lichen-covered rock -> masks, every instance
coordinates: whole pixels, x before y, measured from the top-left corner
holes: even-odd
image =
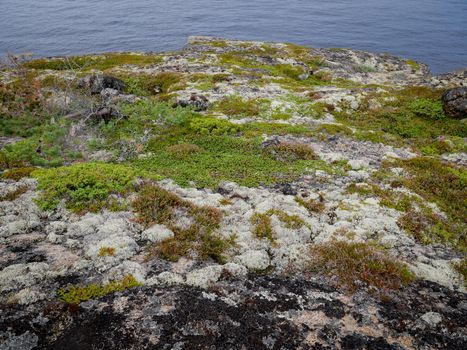
[[[467,118],[467,87],[457,87],[459,88],[450,89],[445,92],[442,97],[443,105],[444,110],[447,115],[451,117],[460,119]]]
[[[141,234],[141,238],[148,240],[154,243],[162,242],[163,241],[174,237],[174,233],[169,229],[163,225],[156,224],[143,231]]]
[[[107,89],[113,89],[119,92],[123,92],[125,88],[125,83],[121,80],[115,77],[108,75],[91,75],[80,79],[78,82],[78,86],[81,88],[88,88],[92,94],[100,94],[102,90]]]

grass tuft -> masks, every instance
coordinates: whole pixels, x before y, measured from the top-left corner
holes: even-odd
[[[356,291],[362,287],[367,287],[380,292],[399,289],[410,282],[414,279],[413,275],[403,263],[399,262],[393,257],[389,256],[383,248],[365,243],[350,243],[342,241],[334,241],[313,246],[310,250],[310,269],[314,272],[321,273],[336,278],[338,285],[352,292]]]

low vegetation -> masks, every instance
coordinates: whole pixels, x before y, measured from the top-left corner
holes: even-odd
[[[93,299],[97,299],[109,294],[126,290],[132,288],[137,287],[141,285],[131,274],[119,280],[112,281],[106,284],[99,284],[77,285],[59,289],[57,293],[59,300],[69,304],[78,304],[85,301]]]
[[[357,111],[346,111],[339,113],[334,113],[342,124],[357,128],[356,137],[361,139],[398,145],[408,145],[424,151],[424,153],[439,154],[447,151],[454,152],[465,149],[465,143],[457,141],[440,144],[438,140],[441,136],[451,141],[467,136],[467,124],[461,123],[454,119],[448,117],[444,114],[440,98],[443,91],[422,87],[407,87],[400,90],[390,90],[386,92],[377,94],[370,94],[361,104]],[[376,107],[370,105],[370,101],[376,102]]]
[[[161,242],[150,247],[148,251],[148,257],[157,256],[172,261],[176,261],[183,256],[187,256],[191,253],[196,253],[199,258],[204,259],[210,258],[218,262],[225,262],[224,254],[227,249],[233,246],[235,237],[223,238],[216,233],[222,218],[222,212],[212,207],[203,207],[197,206],[154,184],[147,184],[139,191],[138,196],[132,204],[133,209],[137,215],[138,221],[147,227],[157,223],[165,225],[174,232],[174,238]],[[183,217],[188,220],[187,225],[180,226],[178,222]]]
[[[9,169],[7,170],[1,174],[1,178],[6,179],[17,181],[25,177],[29,177],[32,172],[38,168],[32,167],[21,167],[23,168],[19,168]]]
[[[26,192],[27,192],[28,188],[27,186],[20,186],[14,190],[3,195],[0,195],[0,202],[5,201],[12,201],[18,198],[18,197]]]
[[[337,284],[343,288],[352,292],[364,287],[379,293],[383,293],[389,290],[396,290],[413,280],[413,276],[406,266],[395,258],[389,255],[383,248],[365,243],[352,243],[341,241],[334,241],[313,246],[310,250],[310,270],[317,273],[321,273],[330,276],[335,279]]]
[[[321,195],[317,200],[315,199],[309,198],[311,199],[305,199],[300,197],[296,197],[295,200],[296,202],[307,209],[310,214],[315,213],[322,213],[325,209],[324,199]]]
[[[40,208],[44,210],[51,210],[55,208],[62,199],[67,208],[76,212],[97,211],[105,207],[109,208],[122,209],[118,201],[118,197],[124,195],[133,189],[136,176],[136,172],[128,167],[121,165],[97,163],[79,163],[71,166],[48,169],[43,169],[35,171],[31,174],[39,181],[38,189],[43,191],[37,201]]]
[[[126,65],[135,65],[140,66],[153,65],[161,62],[161,57],[156,55],[137,54],[127,53],[108,53],[110,54],[96,55],[78,56],[62,58],[42,59],[33,60],[25,63],[25,67],[40,70],[89,70],[93,69],[103,71],[117,66]]]

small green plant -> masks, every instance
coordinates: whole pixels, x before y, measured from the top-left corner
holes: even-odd
[[[58,124],[45,124],[35,130],[32,136],[12,144],[4,146],[0,151],[0,166],[7,168],[34,166],[58,166],[62,165],[66,156],[64,150],[64,146],[66,126]]]
[[[314,272],[321,273],[336,278],[338,284],[351,292],[353,292],[360,288],[362,284],[379,292],[384,292],[388,290],[396,290],[409,283],[414,279],[412,273],[408,270],[407,266],[388,254],[383,248],[365,243],[350,243],[343,241],[332,241],[310,247],[310,269]]]
[[[190,128],[193,132],[201,134],[210,135],[231,135],[240,132],[241,127],[226,120],[219,119],[215,118],[195,118],[190,121]]]
[[[75,164],[71,166],[52,169],[43,169],[32,172],[32,176],[38,179],[39,184],[38,189],[43,191],[37,200],[39,207],[44,210],[49,210],[54,209],[61,200],[64,200],[67,208],[76,212],[84,212],[88,211],[95,212],[112,203],[112,200],[108,197],[112,194],[119,195],[127,194],[133,187],[133,182],[136,177],[136,172],[126,166],[113,164],[93,163],[84,163],[80,164]]]
[[[241,117],[252,117],[259,116],[265,109],[266,101],[250,100],[246,100],[238,96],[231,96],[227,97],[220,101],[215,105],[215,109],[228,116]]]
[[[275,242],[274,232],[272,227],[270,215],[266,214],[258,213],[254,213],[251,218],[250,221],[253,226],[253,233],[257,238],[261,239],[265,238],[272,242]]]
[[[131,275],[129,275],[120,280],[112,281],[106,284],[100,284],[78,285],[65,288],[60,288],[57,292],[59,300],[69,304],[77,304],[92,299],[97,299],[109,294],[116,292],[121,292],[128,289],[142,285]]]
[[[292,181],[311,169],[323,169],[327,171],[333,171],[324,161],[316,160],[293,160],[285,162],[277,160],[271,153],[261,147],[262,139],[258,137],[248,137],[237,135],[215,135],[197,134],[183,128],[166,129],[148,142],[146,150],[152,155],[144,159],[135,159],[130,162],[131,166],[148,172],[155,173],[160,177],[169,178],[184,186],[188,185],[191,181],[195,182],[197,187],[208,187],[213,188],[223,181],[234,181],[242,185],[251,186],[256,186],[260,183],[268,184],[278,182]],[[189,157],[177,159],[171,153],[167,152],[167,147],[183,143],[196,145],[205,151],[194,153]]]
[[[183,89],[186,85],[183,74],[174,72],[163,72],[153,75],[143,74],[127,76],[121,76],[126,85],[126,92],[140,96],[159,96],[166,97],[172,92]]]
[[[170,146],[166,148],[166,151],[176,158],[178,159],[182,159],[190,156],[197,153],[202,152],[204,152],[202,148],[196,145],[192,144],[185,143],[183,144],[179,144]]]
[[[272,209],[266,212],[266,214],[270,216],[275,215],[280,221],[284,223],[285,227],[291,229],[298,229],[306,225],[306,224],[303,219],[302,219],[297,215],[291,215],[286,213],[285,211],[276,209]]]
[[[417,99],[409,104],[409,109],[416,115],[422,117],[434,119],[442,119],[446,118],[443,109],[441,101],[437,100],[425,99]]]
[[[412,69],[416,70],[416,71],[420,69],[420,64],[413,60],[409,59],[405,61]]]

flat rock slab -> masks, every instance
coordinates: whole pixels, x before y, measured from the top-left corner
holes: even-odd
[[[0,335],[0,349],[66,349],[70,350],[113,349],[339,349],[466,349],[467,301],[464,295],[428,282],[417,282],[387,299],[358,292],[352,297],[336,292],[326,281],[296,278],[251,275],[245,280],[224,280],[209,290],[183,286],[164,286],[140,287],[74,306],[53,302],[37,303],[33,306],[5,305],[1,306]]]

